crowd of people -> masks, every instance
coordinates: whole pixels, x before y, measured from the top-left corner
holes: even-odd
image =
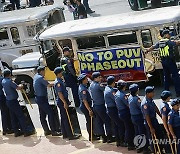
[[[40,65],[37,69],[37,73],[34,77],[33,85],[35,93],[35,101],[38,105],[40,117],[40,121],[44,131],[44,135],[58,136],[63,135],[63,139],[67,139],[72,140],[77,139],[81,136],[73,133],[69,121],[67,112],[70,104],[71,104],[68,98],[68,93],[66,89],[66,85],[72,88],[76,107],[79,107],[85,117],[86,121],[87,132],[88,132],[90,141],[102,139],[103,143],[110,143],[115,141],[117,147],[126,147],[130,150],[137,150],[138,153],[142,152],[146,154],[153,152],[157,152],[152,143],[149,139],[160,139],[171,138],[178,141],[180,138],[180,122],[179,109],[180,99],[172,99],[171,102],[172,110],[167,103],[170,102],[171,96],[170,91],[162,91],[161,96],[162,102],[159,110],[153,100],[154,94],[154,87],[148,86],[145,89],[145,96],[142,101],[139,95],[139,86],[136,84],[132,84],[128,87],[126,82],[120,79],[116,84],[114,76],[106,77],[107,84],[106,86],[102,84],[103,78],[100,72],[94,72],[90,77],[93,81],[89,84],[88,74],[82,73],[76,78],[75,69],[74,71],[73,63],[70,58],[70,50],[67,46],[63,50],[64,56],[61,60],[61,66],[56,67],[54,70],[56,77],[54,84],[50,83],[44,79],[45,73],[45,67]],[[3,135],[14,133],[15,137],[22,136],[20,135],[28,136],[35,133],[28,130],[22,110],[18,101],[18,94],[16,90],[21,90],[24,85],[18,85],[11,80],[11,70],[6,69],[1,73],[0,92],[0,104],[2,117]],[[57,99],[57,105],[60,109],[61,125],[61,132],[58,131],[55,126],[55,120],[53,111],[49,104],[48,99],[47,87],[54,87]],[[136,147],[134,140],[133,138],[138,135],[145,136],[146,144],[142,147]],[[171,153],[169,145],[159,144],[161,153]],[[162,128],[157,119],[156,114],[158,114],[162,119],[164,128],[163,126]],[[126,93],[127,88],[130,93]],[[45,119],[48,115],[48,121]],[[11,123],[8,122],[11,118]],[[179,143],[178,145],[178,151],[179,149]],[[93,123],[93,128],[91,127]]]

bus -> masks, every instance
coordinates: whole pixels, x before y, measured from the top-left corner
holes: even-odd
[[[84,72],[90,74],[95,71],[100,71],[105,76],[114,75],[118,81],[119,78],[129,82],[147,81],[147,74],[157,70],[162,70],[162,66],[161,64],[158,49],[146,55],[143,52],[152,45],[159,41],[161,37],[160,31],[164,28],[170,29],[172,33],[172,39],[177,39],[180,34],[180,6],[175,6],[173,7],[160,8],[152,10],[146,10],[139,12],[132,12],[108,16],[91,18],[74,21],[69,21],[55,25],[47,29],[36,37],[36,40],[41,43],[41,52],[38,56],[34,54],[34,59],[31,58],[33,53],[20,57],[13,61],[14,70],[13,71],[15,75],[26,75],[29,71],[34,69],[34,65],[43,65],[47,66],[47,73],[46,78],[49,80],[54,80],[55,78],[53,71],[60,59],[63,55],[62,50],[66,45],[72,49],[71,54],[74,59],[74,64],[77,75]],[[176,59],[178,67],[180,68],[180,49],[176,48]],[[33,73],[31,73],[31,77],[33,78]],[[15,66],[19,66],[17,70]]]

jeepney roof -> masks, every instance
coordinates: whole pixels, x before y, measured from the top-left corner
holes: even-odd
[[[39,37],[40,40],[56,39],[56,38],[60,39],[76,37],[89,35],[93,35],[99,33],[106,33],[110,31],[122,30],[129,29],[134,29],[138,27],[141,27],[155,25],[160,25],[177,21],[180,21],[180,6],[175,6],[171,7],[161,8],[148,10],[133,12],[126,13],[107,16],[101,17],[96,17],[65,22],[56,25],[49,28],[42,33]]]
[[[60,7],[56,5],[51,5],[47,6],[37,7],[24,9],[11,11],[5,12],[1,12],[0,15],[0,26],[4,26],[7,25],[20,23],[24,22],[28,22],[29,21],[41,19],[47,15],[48,15],[48,11],[49,12],[52,10],[57,10],[62,9],[63,11],[62,7]]]

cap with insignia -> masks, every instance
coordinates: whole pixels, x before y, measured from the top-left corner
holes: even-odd
[[[163,30],[162,35],[163,36],[167,34],[170,34],[170,31],[168,29],[164,29],[166,30]]]
[[[170,91],[166,91],[166,90],[161,93],[161,98],[162,100],[166,100],[167,98],[171,96],[171,92]]]
[[[124,86],[128,85],[126,84],[128,83],[123,80],[119,80],[117,83],[117,87]]]
[[[171,102],[171,106],[173,106],[179,104],[180,104],[180,99],[173,99]]]
[[[129,87],[130,92],[137,92],[139,88],[140,87],[136,84],[131,84]]]
[[[114,82],[115,82],[115,77],[113,76],[108,76],[107,79],[107,84],[110,85]]]
[[[87,73],[83,73],[79,75],[77,79],[79,81],[83,80],[87,75],[85,74]]]
[[[54,72],[56,75],[62,72],[63,70],[63,68],[61,67],[56,67],[54,70]]]
[[[63,48],[63,53],[66,51],[70,51],[70,48],[66,46],[66,47]]]
[[[150,93],[154,91],[154,86],[147,86],[145,89],[145,93],[148,94],[146,93]]]
[[[100,72],[93,72],[92,75],[92,79],[94,79],[100,76],[101,76]]]
[[[3,72],[3,75],[6,76],[11,74],[11,70],[7,69],[6,68]]]
[[[45,66],[38,66],[37,68],[37,72],[40,73],[40,72],[45,70]]]

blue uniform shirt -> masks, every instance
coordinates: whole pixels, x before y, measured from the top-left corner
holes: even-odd
[[[154,99],[149,99],[145,97],[144,98],[141,103],[141,108],[143,115],[143,116],[145,120],[145,116],[148,115],[149,115],[151,119],[155,119],[156,117],[156,106],[153,100]]]
[[[142,115],[141,106],[141,100],[138,96],[134,96],[130,95],[128,98],[129,107],[131,115]]]
[[[67,92],[66,87],[64,81],[60,78],[56,78],[54,85],[55,90],[57,95],[58,100],[59,99],[58,92],[61,92],[63,94],[64,98],[68,98],[68,90]]]
[[[88,101],[90,108],[92,105],[92,100],[89,92],[86,85],[82,84],[80,84],[79,87],[79,92],[78,90],[79,97],[81,104],[80,105],[81,107],[85,107],[84,102],[83,104],[83,100],[87,100],[87,103]]]
[[[107,85],[105,88],[104,95],[105,102],[108,108],[109,107],[116,107],[115,99],[115,95],[116,91],[115,89]]]
[[[124,92],[119,90],[118,90],[115,95],[115,99],[116,105],[118,109],[119,112],[127,112],[125,111],[129,110],[128,103],[128,99]]]
[[[49,84],[48,81],[44,80],[43,76],[37,73],[34,77],[33,84],[34,89],[36,97],[37,96],[47,96],[47,85]]]
[[[101,84],[95,81],[93,81],[90,86],[90,92],[93,100],[93,104],[98,105],[100,105],[105,104],[104,97],[104,91],[105,87],[101,85],[99,85]]]
[[[7,101],[8,100],[13,100],[18,99],[18,94],[16,90],[18,86],[18,85],[9,78],[4,78],[2,81],[2,86],[3,86]]]
[[[168,115],[171,109],[168,104],[167,102],[162,102],[160,105],[160,109],[161,115],[165,116],[169,116]]]
[[[3,76],[0,76],[0,96],[4,95],[3,88],[2,84]]]
[[[169,114],[168,117],[168,124],[172,125],[172,127],[180,127],[180,116],[179,112],[177,112],[173,109],[172,109]]]

